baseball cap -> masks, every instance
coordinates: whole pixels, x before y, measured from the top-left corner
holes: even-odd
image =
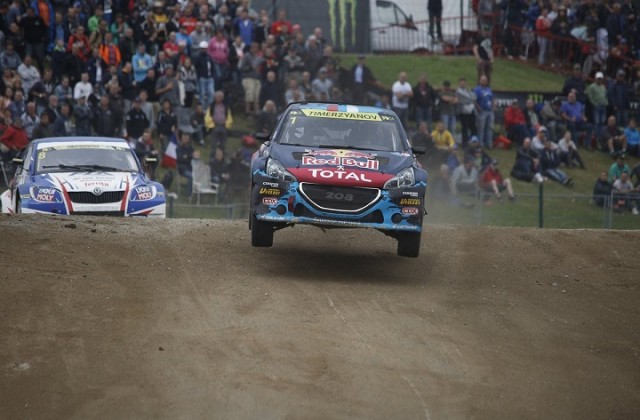
[[[208,48],[208,43],[205,41],[201,41],[199,44],[199,48]]]
[[[470,138],[469,142],[471,143],[475,142],[479,142],[479,140],[478,136],[474,135]]]
[[[596,79],[603,79],[604,77],[603,73],[601,72],[597,72],[595,76]]]
[[[134,100],[134,102],[140,102],[142,101],[140,97],[138,96],[136,96]]]

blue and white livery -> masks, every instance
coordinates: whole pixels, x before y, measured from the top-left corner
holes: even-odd
[[[165,189],[162,185],[147,178],[134,152],[124,139],[89,137],[60,137],[40,139],[31,142],[14,162],[18,167],[9,189],[0,196],[3,213],[33,213],[63,215],[97,215],[165,217],[166,211]]]

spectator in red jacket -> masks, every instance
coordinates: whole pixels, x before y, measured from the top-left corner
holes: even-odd
[[[515,142],[519,145],[521,145],[524,138],[528,136],[527,131],[526,121],[524,113],[520,107],[517,98],[505,109],[504,116],[504,125],[509,139]]]
[[[14,119],[12,123],[3,133],[0,137],[0,142],[3,158],[9,160],[17,156],[19,151],[28,145],[29,142],[26,131],[23,126],[22,119],[19,117]]]
[[[483,190],[489,192],[493,192],[499,200],[502,198],[502,192],[506,190],[510,201],[515,199],[515,197],[510,178],[504,179],[498,167],[498,161],[494,159],[483,173],[480,180],[480,184]]]
[[[277,36],[283,32],[281,28],[283,26],[287,27],[286,33],[292,33],[292,29],[293,29],[292,25],[290,21],[286,19],[286,11],[282,9],[278,13],[278,18],[271,26],[270,33]]]

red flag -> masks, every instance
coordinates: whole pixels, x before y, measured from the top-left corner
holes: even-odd
[[[167,168],[177,168],[177,140],[175,134],[172,134],[167,145],[166,149],[161,162],[161,166]]]

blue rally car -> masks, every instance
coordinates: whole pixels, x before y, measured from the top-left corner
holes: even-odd
[[[9,189],[0,196],[3,213],[37,213],[67,215],[99,215],[165,217],[165,205],[166,201],[164,187],[159,183],[151,181],[146,177],[135,154],[124,139],[91,137],[60,137],[35,140],[28,145],[19,158],[14,160],[18,167]]]
[[[398,240],[397,254],[402,256],[415,257],[419,255],[427,177],[427,173],[418,164],[414,155],[425,151],[412,149],[405,132],[396,114],[389,110],[372,107],[319,103],[292,103],[283,113],[272,135],[258,135],[259,140],[264,142],[253,157],[249,224],[253,247],[272,247],[274,231],[295,224],[309,224],[323,227],[348,228],[374,228]]]

